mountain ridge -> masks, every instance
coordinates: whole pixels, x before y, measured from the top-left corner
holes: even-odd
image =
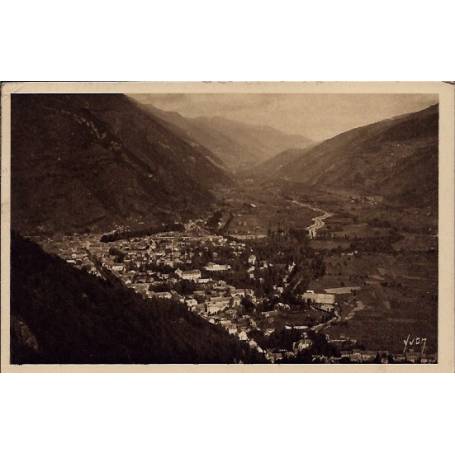
[[[278,178],[305,183],[310,186],[327,186],[344,190],[365,192],[384,196],[392,201],[403,203],[436,204],[437,194],[438,160],[438,105],[433,105],[425,109],[349,130],[320,143],[310,148],[300,156],[284,165],[272,178]]]
[[[254,165],[271,157],[285,149],[309,145],[312,140],[300,135],[285,133],[273,127],[257,125],[231,120],[221,116],[208,116],[186,117],[177,112],[161,110],[152,104],[143,104],[145,108],[165,121],[184,131],[189,139],[202,145],[213,153],[232,171],[237,171],[248,166]]]
[[[171,131],[150,113],[143,110],[123,94],[74,94],[30,95],[12,95],[12,190],[13,198],[12,224],[19,229],[79,230],[88,227],[101,229],[124,223],[152,223],[196,212],[209,206],[215,199],[212,189],[218,185],[231,185],[232,181],[229,173],[211,159],[208,152],[188,142]]]

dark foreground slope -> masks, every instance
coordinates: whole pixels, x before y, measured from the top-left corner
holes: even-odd
[[[157,302],[143,299],[124,287],[115,287],[87,273],[74,268],[61,259],[44,253],[39,246],[13,233],[12,240],[11,327],[11,343],[12,363],[79,363],[207,363],[260,362],[264,359],[219,327],[215,327],[178,304]]]
[[[54,94],[50,95],[12,95],[12,172],[13,226],[25,230],[61,230],[74,231],[85,228],[108,227],[118,224],[151,223],[182,214],[191,214],[208,205],[214,199],[211,190],[214,186],[229,184],[231,179],[209,156],[168,129],[150,113],[144,111],[133,101],[121,94]]]
[[[437,200],[438,180],[438,106],[434,105],[424,110],[351,130],[319,144],[306,153],[282,167],[278,172],[278,176],[285,179],[323,187],[376,195],[381,195],[394,202],[407,205],[435,205]]]

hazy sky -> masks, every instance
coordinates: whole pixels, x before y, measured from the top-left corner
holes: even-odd
[[[257,125],[268,125],[288,133],[300,134],[315,140],[325,139],[352,128],[405,113],[417,111],[437,102],[437,95],[425,94],[147,94],[142,95],[130,95],[139,101],[149,103],[163,110],[178,112],[186,117],[209,116],[217,116]]]

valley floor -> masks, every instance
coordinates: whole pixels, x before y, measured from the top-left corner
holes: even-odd
[[[100,242],[100,233],[38,239],[45,249],[61,256],[74,265],[104,277],[117,279],[148,299],[158,299],[184,305],[210,322],[221,326],[273,362],[435,362],[437,349],[437,242],[435,216],[422,209],[406,209],[388,206],[373,197],[309,190],[296,185],[259,185],[244,180],[235,188],[217,195],[219,202],[210,216],[188,221],[183,232],[159,233],[136,238],[121,238],[109,243]]]

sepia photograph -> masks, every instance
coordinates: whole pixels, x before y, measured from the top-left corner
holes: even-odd
[[[382,455],[392,452],[419,455],[452,453],[455,395],[455,61],[453,57],[453,16],[448,1],[419,2],[339,0],[266,2],[258,0],[222,2],[172,0],[149,2],[27,1],[2,4],[0,84],[0,421],[2,454],[17,455],[140,454],[152,450],[156,454],[277,455],[303,451],[325,455]]]
[[[106,370],[113,371],[403,371],[453,371],[453,193],[453,85],[441,83],[282,83],[152,83],[4,84],[2,88],[2,367],[5,371]]]

